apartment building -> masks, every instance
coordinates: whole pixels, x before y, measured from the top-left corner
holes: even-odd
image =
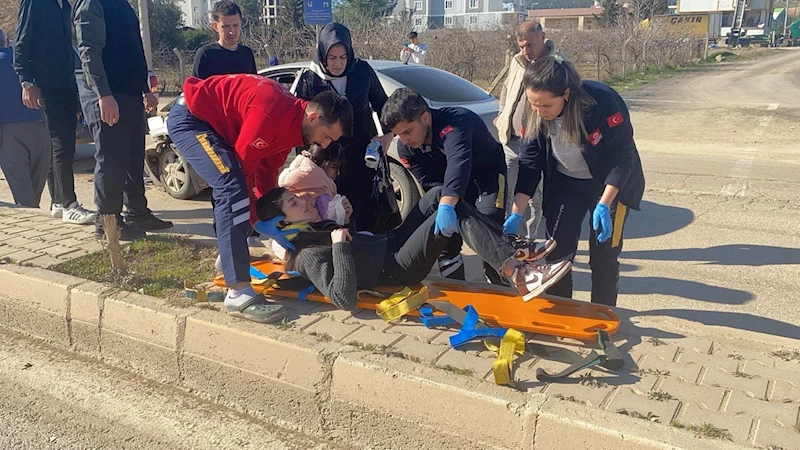
[[[497,24],[513,22],[525,17],[525,0],[399,0],[394,12],[396,14],[409,14],[412,20],[414,29],[419,32],[427,29],[457,27],[487,28]]]

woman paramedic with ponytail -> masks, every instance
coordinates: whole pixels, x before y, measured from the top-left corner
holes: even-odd
[[[530,105],[525,136],[528,141],[520,157],[520,169],[512,211],[504,225],[504,234],[514,234],[522,220],[522,214],[543,175],[544,179],[543,211],[549,236],[559,244],[547,258],[548,263],[574,259],[584,219],[590,213],[589,253],[592,278],[591,302],[615,306],[618,293],[619,269],[618,258],[623,246],[623,228],[630,208],[638,211],[643,194],[645,182],[640,159],[633,137],[633,131],[628,110],[622,98],[611,88],[597,81],[583,81],[571,63],[558,57],[550,56],[538,59],[527,67],[523,80],[526,96]],[[572,294],[571,272],[550,288],[547,293],[570,298]]]

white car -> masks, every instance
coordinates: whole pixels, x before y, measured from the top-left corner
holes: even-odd
[[[408,87],[419,92],[433,108],[456,106],[467,108],[480,116],[496,138],[497,131],[492,122],[499,112],[499,104],[496,98],[474,84],[454,74],[425,65],[409,65],[394,61],[367,60],[375,71],[387,95],[391,95],[397,88]],[[186,163],[171,143],[163,143],[159,149],[153,149],[148,156],[148,167],[159,179],[167,192],[174,197],[186,199],[192,197],[208,186]],[[389,150],[391,175],[403,218],[421,197],[421,188],[411,174],[398,162],[396,139]],[[259,74],[275,80],[290,90],[298,75],[309,66],[309,62],[299,62],[270,67],[259,71]]]

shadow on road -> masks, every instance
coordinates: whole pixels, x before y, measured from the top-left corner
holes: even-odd
[[[732,244],[703,248],[670,249],[660,250],[630,251],[622,252],[626,259],[637,259],[671,261],[685,261],[700,262],[705,264],[726,265],[761,266],[778,265],[800,265],[800,251],[795,248],[785,248],[772,246],[739,244]]]
[[[745,313],[714,311],[704,311],[680,309],[662,309],[630,313],[636,316],[663,316],[674,317],[696,322],[706,325],[726,327],[752,331],[777,336],[796,339],[800,339],[800,326],[772,319]]]
[[[733,305],[742,305],[754,299],[754,295],[749,292],[724,287],[714,286],[694,281],[674,279],[663,277],[621,277],[619,285],[619,294],[642,295],[660,294],[713,303]],[[573,274],[573,285],[575,290],[581,289],[589,290],[591,285],[591,273],[576,270]]]

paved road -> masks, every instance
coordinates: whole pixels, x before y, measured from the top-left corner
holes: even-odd
[[[648,183],[642,211],[632,212],[625,233],[619,306],[647,315],[679,317],[705,324],[729,326],[783,336],[800,338],[800,314],[796,293],[800,291],[800,150],[800,49],[775,49],[772,55],[755,61],[719,64],[696,72],[653,83],[624,95],[631,106],[632,120]],[[147,191],[152,208],[177,223],[176,231],[212,236],[207,197],[192,201],[175,201],[156,188]],[[587,245],[583,239],[576,262],[576,298],[587,300],[589,285]],[[76,163],[78,196],[82,201],[92,204],[91,160]],[[479,260],[473,256],[467,258],[470,279],[481,280]],[[11,197],[4,182],[0,184],[0,200],[8,201]]]
[[[54,350],[36,341],[0,330],[0,401],[0,449],[94,449],[105,448],[118,450],[137,449],[147,450],[204,449],[345,450],[353,447],[333,443],[269,425],[221,406],[203,401],[183,392],[74,355]]]

